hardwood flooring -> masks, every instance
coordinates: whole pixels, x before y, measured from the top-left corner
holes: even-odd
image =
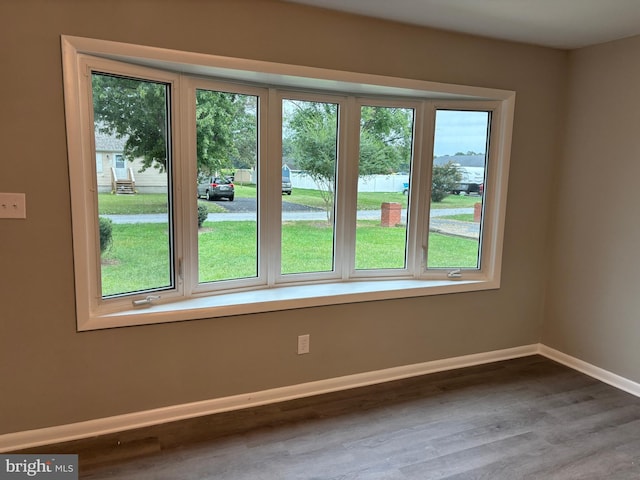
[[[80,452],[82,478],[94,480],[111,479],[144,480],[272,480],[305,479],[339,480],[524,479],[640,479],[640,399],[539,356],[530,357],[439,373],[357,389],[138,430],[94,440],[93,447],[86,449],[86,440],[66,445]],[[146,455],[126,460],[127,451]]]

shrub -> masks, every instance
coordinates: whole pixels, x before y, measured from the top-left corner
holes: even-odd
[[[206,206],[207,205],[199,204],[198,207],[198,228],[201,228],[208,215],[208,210]]]
[[[100,248],[101,253],[104,253],[107,248],[112,244],[112,223],[111,219],[104,217],[99,217]]]
[[[461,180],[462,176],[457,167],[454,163],[450,161],[444,165],[434,166],[432,173],[432,183],[431,198],[433,202],[440,202],[453,191],[456,186]]]

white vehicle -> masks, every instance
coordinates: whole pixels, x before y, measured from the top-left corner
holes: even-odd
[[[457,165],[457,167],[462,177],[460,181],[452,191],[452,193],[457,194],[464,193],[468,194],[473,193],[481,193],[484,182],[484,167],[465,167]]]

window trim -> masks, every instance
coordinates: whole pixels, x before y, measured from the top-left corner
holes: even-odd
[[[189,249],[185,252],[186,256],[196,257],[196,262],[183,262],[185,282],[185,291],[190,291],[193,295],[204,294],[210,294],[214,291],[223,289],[264,288],[268,283],[265,275],[267,258],[263,255],[259,255],[257,276],[247,278],[223,280],[218,282],[216,288],[211,287],[211,282],[200,282],[197,268],[198,238],[193,234],[189,240]],[[218,91],[228,91],[229,84],[212,79],[186,77],[183,81],[184,86],[183,97],[184,124],[188,126],[188,132],[183,132],[185,140],[181,158],[188,159],[195,159],[197,155],[196,149],[195,94],[198,89]],[[268,109],[260,108],[260,102],[268,103],[268,89],[254,86],[234,86],[233,93],[259,97],[257,133],[260,139],[267,137],[266,128],[268,124],[266,120]],[[268,179],[271,173],[266,171],[264,159],[266,155],[267,142],[258,142],[258,154],[257,164],[259,205],[266,204],[268,196],[273,197],[273,193],[268,191]],[[184,217],[190,220],[188,227],[190,232],[197,232],[197,218],[189,212],[197,211],[197,203],[196,186],[191,182],[187,182],[187,195],[188,201],[184,202],[186,208],[183,212]],[[258,250],[262,249],[268,242],[267,221],[263,209],[259,208],[256,215],[257,224]],[[197,163],[186,161],[183,167],[185,178],[197,178]]]
[[[314,272],[282,273],[282,227],[282,195],[279,196],[277,211],[279,228],[274,230],[273,243],[278,246],[274,250],[270,267],[275,273],[272,286],[280,286],[293,285],[308,282],[336,282],[342,280],[342,270],[339,266],[344,262],[343,253],[338,246],[344,244],[345,225],[339,221],[343,218],[338,213],[341,208],[339,204],[341,196],[341,180],[345,178],[344,171],[347,162],[343,160],[349,155],[346,140],[347,124],[345,107],[348,100],[347,95],[308,93],[277,89],[276,94],[278,107],[272,122],[278,133],[274,143],[278,149],[277,155],[271,158],[280,158],[282,154],[282,121],[283,117],[282,106],[284,100],[335,104],[337,108],[336,159],[334,198],[333,251],[333,270]]]
[[[352,208],[349,214],[351,219],[350,264],[348,279],[361,280],[390,277],[422,278],[425,273],[422,267],[422,250],[420,246],[422,227],[425,217],[419,210],[421,192],[426,189],[410,189],[408,209],[408,222],[406,227],[405,250],[405,267],[389,269],[356,269],[355,262],[357,235],[356,231],[357,201],[358,164],[353,162],[354,166],[351,175],[354,183],[351,187],[354,193],[350,199]],[[356,97],[355,102],[356,111],[361,112],[362,107],[367,106],[388,108],[393,107],[412,109],[414,113],[412,140],[410,183],[427,185],[421,175],[424,158],[422,153],[430,151],[424,148],[425,129],[426,125],[424,112],[429,103],[415,99],[375,99],[368,97]],[[351,128],[358,136],[354,135],[351,139],[355,159],[360,157],[360,114],[352,120]],[[411,194],[412,190],[418,194]]]
[[[224,57],[76,37],[61,36],[72,209],[76,290],[77,326],[79,331],[263,312],[315,306],[473,291],[499,288],[515,92],[481,87],[472,87]],[[87,74],[82,61],[86,54],[113,66],[124,62],[146,73],[144,78],[171,78],[174,86],[171,98],[174,119],[184,119],[186,109],[179,106],[187,99],[177,97],[189,89],[179,86],[191,80],[173,71],[209,77],[212,84],[218,81],[252,85],[252,89],[268,91],[268,116],[278,115],[278,96],[270,85],[277,85],[278,91],[318,92],[323,95],[341,97],[352,107],[362,100],[370,104],[373,98],[397,98],[399,103],[421,103],[423,107],[416,111],[416,122],[424,124],[422,131],[435,120],[424,114],[446,105],[460,109],[489,105],[493,111],[491,141],[486,176],[492,180],[490,194],[485,196],[481,270],[465,271],[462,279],[447,278],[448,270],[425,269],[424,250],[421,261],[414,260],[414,265],[422,265],[419,274],[388,278],[376,275],[359,275],[360,270],[352,271],[349,278],[342,276],[320,280],[310,277],[299,283],[290,282],[270,270],[265,284],[244,286],[221,292],[193,287],[193,272],[186,268],[191,280],[184,282],[179,273],[182,254],[175,254],[176,287],[163,293],[162,301],[140,308],[132,307],[130,298],[104,303],[97,297],[93,279],[99,277],[99,256],[94,255],[96,248],[97,203],[94,189],[96,162],[83,161],[94,156],[93,135],[87,131],[92,115],[88,92],[80,92],[80,76]],[[195,222],[191,215],[195,194],[185,181],[196,167],[182,160],[189,148],[176,132],[178,122],[174,120],[173,152],[174,156],[175,250],[193,256],[193,240],[186,232]],[[418,254],[418,243],[428,237],[429,209],[417,210],[416,205],[425,205],[428,188],[413,188],[419,193],[410,199],[417,226],[408,232],[416,246],[409,255]],[[260,198],[269,202],[270,208],[261,218],[272,222],[279,214],[272,207],[277,194],[266,186],[275,183],[279,190],[280,168],[262,164]],[[431,167],[414,160],[411,181],[430,186]],[[414,157],[423,159],[432,156],[433,137],[418,134],[422,139],[414,144]],[[344,184],[338,187],[338,202],[343,214],[350,210]],[[340,139],[348,150],[357,144],[358,129],[349,128],[349,137]],[[349,242],[355,234],[342,216],[336,225]],[[269,141],[266,147],[268,156],[277,155],[278,142]],[[342,162],[337,174],[347,176],[354,167]],[[267,132],[259,125],[260,134],[274,139],[274,121]],[[273,234],[259,229],[264,241],[274,242]],[[357,122],[355,118],[341,118],[345,124]],[[277,173],[278,182],[268,182]]]

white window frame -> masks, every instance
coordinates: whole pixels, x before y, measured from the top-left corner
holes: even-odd
[[[200,89],[236,93],[258,97],[258,138],[266,138],[267,115],[268,89],[241,85],[234,85],[205,78],[187,77],[183,81],[184,86],[183,107],[184,116],[183,124],[187,126],[184,136],[186,140],[182,158],[197,159],[196,133],[196,91]],[[185,281],[185,290],[197,295],[223,290],[258,288],[267,284],[268,256],[259,254],[257,276],[253,277],[212,282],[199,283],[197,255],[198,251],[198,235],[189,235],[189,247],[183,258],[193,257],[196,261],[182,261]],[[264,205],[271,203],[270,199],[277,198],[268,188],[270,175],[266,170],[267,166],[263,160],[266,156],[267,142],[258,141],[257,179],[258,205]],[[190,213],[197,211],[197,196],[195,182],[187,182],[186,189],[188,201],[183,202],[187,209],[182,214],[190,220],[189,232],[197,232],[197,217]],[[266,227],[269,223],[265,215],[267,211],[263,207],[257,210],[258,252],[269,250],[268,232]],[[184,163],[185,178],[197,178],[197,168],[196,161],[189,161]]]
[[[333,270],[318,272],[283,274],[281,270],[282,260],[282,247],[275,248],[272,257],[273,262],[271,266],[275,274],[273,283],[279,285],[298,284],[307,282],[330,281],[341,282],[342,274],[341,266],[344,262],[344,251],[338,246],[343,244],[344,233],[345,229],[338,214],[340,210],[341,180],[344,176],[343,171],[346,164],[347,149],[345,145],[346,135],[346,125],[345,114],[347,97],[328,94],[312,94],[282,90],[277,92],[276,98],[278,103],[277,116],[272,117],[276,122],[273,129],[278,131],[275,143],[279,153],[271,158],[282,158],[282,100],[287,100],[336,104],[338,109],[336,174],[335,175],[336,181],[334,193],[334,245]],[[274,245],[281,245],[281,236],[282,230],[280,226],[273,234]],[[281,207],[282,195],[279,195],[278,222],[282,226]]]
[[[263,312],[324,305],[494,289],[499,288],[510,151],[515,95],[512,91],[454,85],[215,56],[62,35],[63,68],[73,227],[77,317],[78,331]],[[195,98],[195,88],[214,88],[232,82],[235,92],[261,95],[259,114],[259,245],[263,252],[280,252],[281,219],[281,101],[293,92],[298,97],[322,100],[334,97],[348,108],[340,108],[338,178],[335,234],[339,257],[332,275],[280,275],[279,257],[261,254],[258,279],[198,284],[197,268],[196,209],[194,142],[189,133]],[[132,300],[145,298],[146,294],[103,300],[100,294],[99,240],[97,234],[96,162],[86,160],[95,158],[89,65],[102,66],[109,72],[161,81],[171,85],[174,243],[173,265],[176,281],[173,288],[162,291],[160,298],[141,307],[133,307]],[[407,267],[400,272],[354,270],[355,220],[355,197],[358,167],[351,159],[358,158],[360,104],[416,107],[412,171]],[[481,269],[462,269],[459,276],[450,276],[451,269],[425,269],[425,257],[429,220],[429,203],[435,110],[439,108],[492,110],[491,141],[486,173],[488,183],[483,202],[482,252]]]
[[[400,278],[425,278],[426,272],[423,268],[422,235],[419,233],[424,231],[422,225],[427,218],[421,214],[419,195],[421,188],[410,189],[406,245],[406,268],[388,269],[355,269],[355,249],[356,237],[358,162],[351,162],[350,183],[349,190],[350,195],[348,203],[351,208],[347,215],[350,220],[348,226],[351,240],[349,278],[358,279],[395,277]],[[427,185],[427,180],[419,175],[425,169],[420,167],[423,162],[424,123],[424,111],[429,103],[422,101],[409,101],[402,99],[395,99],[391,100],[361,97],[354,99],[355,110],[359,113],[363,106],[405,108],[414,110],[413,143],[411,163],[410,182],[416,184]],[[350,138],[351,144],[350,149],[355,152],[353,158],[359,159],[360,129],[360,115],[354,117],[350,126],[355,134]],[[424,158],[429,158],[429,153]],[[413,195],[414,191],[419,193]]]

